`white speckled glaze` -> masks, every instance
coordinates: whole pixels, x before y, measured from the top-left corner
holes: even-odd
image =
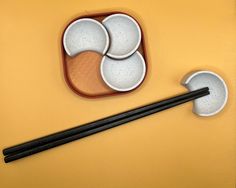
[[[140,44],[141,40],[141,32],[140,28],[138,24],[134,19],[127,15],[123,14],[114,14],[110,16],[109,16],[102,21],[103,25],[105,26],[108,31],[110,38],[110,45],[107,54],[108,56],[113,58],[120,59],[125,58],[133,54],[138,48]]]
[[[63,38],[63,42],[64,48],[66,52],[69,56],[73,56],[81,52],[89,50],[99,52],[97,53],[105,54],[108,48],[109,44],[109,37],[107,31],[102,24],[97,21],[93,19],[87,18],[82,18],[84,19],[79,19],[70,24],[65,31]]]
[[[200,116],[211,116],[216,114],[221,111],[224,107],[227,101],[228,97],[228,90],[226,85],[224,81],[220,76],[215,73],[208,71],[197,71],[187,75],[184,79],[182,83],[186,87],[191,91],[205,87],[209,87],[210,94],[201,98],[194,100],[194,110],[193,108],[194,113],[195,113]]]
[[[100,69],[101,70],[101,74],[104,81],[109,87],[117,91],[128,91],[134,89],[140,85],[144,78],[146,73],[146,65],[144,60],[142,56],[139,52],[135,52],[133,55],[125,59],[120,60],[116,60],[108,57],[106,56],[103,57]]]

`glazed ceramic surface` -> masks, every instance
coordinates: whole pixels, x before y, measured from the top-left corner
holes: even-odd
[[[129,56],[136,51],[140,44],[141,40],[141,32],[140,28],[138,24],[134,19],[127,15],[123,14],[111,14],[113,15],[109,16],[102,21],[104,22],[102,22],[108,31],[110,37],[111,43],[107,53],[107,55],[113,58],[120,59],[125,58]]]
[[[216,114],[221,111],[224,107],[227,101],[228,97],[228,90],[226,85],[224,81],[220,76],[213,72],[209,71],[197,71],[187,76],[183,82],[184,85],[191,91],[205,87],[209,87],[210,95],[194,100],[194,112],[199,115],[202,116],[211,116]]]
[[[93,19],[88,18],[84,18],[75,21],[69,25],[64,34],[63,41],[65,51],[66,51],[69,56],[73,56],[81,52],[90,50],[91,51],[95,51],[100,53],[103,54],[107,51],[109,44],[109,39],[107,31],[101,23]]]
[[[128,91],[133,89],[139,86],[143,80],[145,76],[146,71],[146,67],[145,62],[142,56],[139,52],[135,52],[133,55],[125,59],[120,60],[116,60],[108,57],[106,56],[103,57],[101,65],[101,71],[102,77],[106,84],[113,89],[119,91]]]

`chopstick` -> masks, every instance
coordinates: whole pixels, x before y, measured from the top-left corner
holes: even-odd
[[[62,131],[52,134],[39,138],[20,144],[4,149],[3,152],[4,155],[9,155],[15,153],[20,152],[42,145],[61,139],[89,130],[103,125],[109,123],[116,121],[120,119],[125,118],[144,111],[149,110],[153,108],[159,107],[166,104],[192,96],[205,91],[208,91],[208,88],[203,88],[195,91],[189,92],[186,93],[175,97],[158,102],[153,103],[134,109],[114,115],[98,120],[93,122],[87,123],[83,125],[78,126]]]
[[[48,138],[53,141],[42,143],[40,142],[35,142],[39,145],[29,148],[27,144],[27,149],[23,150],[16,150],[19,152],[15,152],[5,157],[4,159],[6,163],[28,156],[48,149],[79,139],[99,132],[109,129],[128,122],[162,111],[170,108],[187,102],[207,95],[209,94],[209,88],[204,88],[190,92],[174,97],[158,102],[154,103],[135,109],[106,118],[90,123],[80,126],[84,128],[78,130],[79,126],[74,128],[41,138],[28,142],[26,144],[37,141],[44,138]],[[75,130],[79,133],[71,134],[70,130]],[[53,135],[56,135],[58,139],[54,139]],[[68,136],[66,136],[63,134],[65,131]],[[100,123],[104,121],[108,123]],[[17,146],[21,146],[26,143]],[[12,148],[17,147],[16,145]]]

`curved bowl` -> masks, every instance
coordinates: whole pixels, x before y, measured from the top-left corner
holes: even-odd
[[[83,18],[75,21],[70,24],[67,28],[64,33],[63,40],[63,45],[66,52],[69,56],[74,56],[79,53],[85,51],[93,51],[97,52],[101,54],[105,54],[109,46],[109,37],[107,31],[101,23],[93,19],[87,18]]]
[[[218,113],[223,109],[226,104],[228,97],[228,90],[226,84],[222,78],[217,74],[213,72],[209,71],[197,71],[187,75],[184,79],[182,83],[185,87],[187,87],[190,91],[198,89],[205,87],[209,87],[210,94],[204,97],[194,100],[194,110],[193,108],[194,113],[195,113],[200,116],[210,116],[214,115]]]
[[[103,57],[100,68],[101,74],[104,81],[109,87],[117,91],[129,91],[134,89],[139,86],[142,82],[145,76],[146,72],[146,65],[144,60],[142,56],[139,52],[135,52],[133,55],[125,59],[119,60],[117,60],[110,58],[106,56]]]
[[[114,14],[110,16],[109,16],[102,21],[103,25],[105,26],[108,31],[110,38],[111,43],[108,50],[107,54],[108,56],[116,59],[120,59],[125,58],[133,54],[138,48],[140,44],[141,40],[141,30],[137,22],[131,17],[125,14]]]

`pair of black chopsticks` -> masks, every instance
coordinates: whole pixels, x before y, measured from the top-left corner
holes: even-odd
[[[45,150],[76,140],[111,128],[121,125],[140,118],[162,111],[198,98],[205,96],[209,94],[209,88],[207,87],[179,95],[162,101],[157,102],[144,106],[121,113],[111,116],[92,122],[56,133],[36,139],[14,146],[7,148],[2,151],[5,156],[4,161],[7,163],[27,156],[32,155]]]

